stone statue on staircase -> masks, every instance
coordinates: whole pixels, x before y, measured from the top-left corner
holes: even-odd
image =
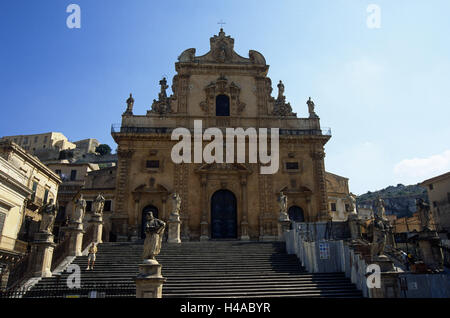
[[[144,251],[142,256],[144,260],[156,261],[154,257],[160,253],[160,252],[163,235],[166,225],[166,223],[154,217],[152,212],[148,212],[147,218],[144,229],[145,231]]]

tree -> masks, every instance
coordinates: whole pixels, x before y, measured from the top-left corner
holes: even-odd
[[[112,150],[110,146],[106,144],[101,144],[94,150],[97,152],[102,156],[106,155],[111,153],[111,149]]]

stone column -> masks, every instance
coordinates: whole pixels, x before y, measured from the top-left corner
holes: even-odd
[[[351,239],[354,240],[359,239],[361,236],[360,226],[359,224],[358,215],[355,213],[350,213],[348,217],[348,222],[350,230],[351,235]]]
[[[161,274],[161,266],[156,260],[152,260],[148,259],[143,261],[143,263],[139,265],[139,275],[135,278],[136,286],[136,298],[162,298],[162,289],[163,283],[167,280]]]
[[[289,230],[291,222],[288,215],[286,211],[281,210],[280,213],[278,220],[278,240],[281,241],[285,241],[284,233],[288,230]]]
[[[51,269],[52,259],[54,247],[57,245],[54,242],[54,237],[52,234],[44,232],[36,232],[32,246],[35,255],[32,261],[34,268],[33,273],[34,277],[52,277]]]
[[[207,215],[208,211],[207,204],[208,203],[207,196],[206,188],[207,182],[207,176],[202,174],[201,179],[201,183],[202,191],[201,195],[202,201],[202,217],[200,225],[201,229],[201,232],[200,241],[204,241],[209,240],[208,221]]]
[[[83,236],[85,232],[83,229],[83,223],[74,221],[73,221],[69,223],[69,228],[68,226],[67,231],[70,237],[69,250],[69,255],[72,256],[81,256],[82,254],[82,248]]]
[[[420,251],[423,261],[430,269],[435,271],[439,271],[443,269],[443,259],[444,261],[442,249],[440,246],[440,239],[436,231],[426,230],[419,232],[419,236],[418,243]]]
[[[90,226],[92,226],[94,230],[93,238],[93,242],[97,244],[100,243],[102,243],[102,239],[103,221],[102,216],[103,215],[94,213],[89,221]]]
[[[247,182],[246,177],[241,177],[241,196],[242,200],[241,205],[242,214],[241,229],[241,235],[240,239],[244,241],[248,241],[250,238],[248,234],[248,211],[247,190]]]
[[[369,298],[400,298],[401,294],[399,283],[399,272],[390,271],[388,272],[383,272],[383,270],[380,274],[380,288],[369,288]]]

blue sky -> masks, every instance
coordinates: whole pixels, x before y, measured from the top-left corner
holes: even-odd
[[[187,48],[195,47],[199,56],[209,50],[209,38],[218,32],[220,19],[225,21],[225,32],[235,38],[235,51],[245,57],[251,48],[261,52],[270,66],[269,76],[274,84],[283,79],[287,99],[301,118],[307,115],[306,99],[312,96],[323,127],[332,127],[333,136],[326,146],[325,168],[329,171],[350,178],[350,190],[358,194],[379,189],[396,183],[411,184],[450,170],[450,40],[450,2],[446,0],[418,1],[339,0],[297,1],[195,1],[51,0],[41,1],[1,0],[0,5],[0,76],[1,98],[0,136],[60,131],[73,141],[86,138],[95,138],[116,148],[110,133],[110,124],[119,123],[129,92],[135,97],[135,114],[144,114],[158,94],[158,82],[162,76],[167,76],[170,83],[174,73],[174,64],[179,54]],[[68,29],[66,8],[71,2],[81,6],[81,29]],[[372,2],[381,8],[381,29],[369,29],[365,21],[370,14],[365,10]]]

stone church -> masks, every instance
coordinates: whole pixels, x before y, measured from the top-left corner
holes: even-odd
[[[282,190],[288,199],[288,213],[291,219],[310,222],[329,220],[330,214],[328,204],[326,174],[324,168],[324,146],[331,137],[330,132],[322,129],[311,98],[306,102],[303,114],[295,114],[286,99],[283,81],[277,83],[278,94],[276,98],[272,97],[273,83],[267,75],[269,68],[263,55],[251,49],[247,58],[234,52],[234,40],[221,29],[219,33],[210,38],[210,52],[197,57],[194,47],[183,51],[175,64],[176,74],[172,79],[171,94],[167,93],[168,86],[165,77],[160,82],[161,89],[159,95],[145,115],[133,114],[134,100],[131,93],[120,125],[112,127],[112,135],[118,146],[118,157],[114,215],[112,219],[112,231],[116,233],[118,239],[127,237],[138,238],[143,237],[142,225],[147,213],[151,212],[160,219],[167,220],[172,209],[171,193],[178,193],[181,198],[181,240],[237,239],[244,240],[276,240],[279,212],[278,198]],[[171,139],[171,133],[175,128],[183,127],[193,131],[195,120],[202,120],[203,129],[216,127],[224,131],[228,127],[279,128],[279,170],[274,174],[260,174],[260,163],[174,163],[171,158],[171,149],[179,141]]]

